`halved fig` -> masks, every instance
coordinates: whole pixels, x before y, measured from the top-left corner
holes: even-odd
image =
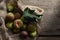
[[[18,19],[17,18],[14,22],[14,28],[18,28],[18,29],[22,27],[23,25],[23,24],[22,20]]]

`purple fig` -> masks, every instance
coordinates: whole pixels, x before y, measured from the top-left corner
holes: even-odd
[[[17,19],[21,17],[21,14],[19,13],[15,13],[15,19]]]
[[[22,31],[20,34],[21,37],[23,38],[27,38],[28,36],[28,32],[26,31]]]

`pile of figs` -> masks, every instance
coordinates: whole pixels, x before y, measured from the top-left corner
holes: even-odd
[[[25,21],[22,17],[23,15],[23,11],[22,11],[17,7],[13,4],[11,3],[7,3],[6,8],[7,6],[7,14],[5,18],[5,24],[7,29],[13,31],[11,32],[15,34],[20,33],[20,36],[23,38],[32,37],[32,38],[36,37],[37,34],[36,29],[36,24],[33,22],[24,23],[23,21],[24,20]],[[23,20],[22,20],[22,19],[23,19]]]

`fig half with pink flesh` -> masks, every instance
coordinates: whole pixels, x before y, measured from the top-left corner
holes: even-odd
[[[22,27],[23,25],[23,24],[22,20],[18,19],[17,18],[14,22],[14,28],[18,28],[18,29]]]

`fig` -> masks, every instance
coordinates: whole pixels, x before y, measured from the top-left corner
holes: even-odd
[[[29,37],[28,36],[28,32],[27,31],[23,31],[20,33],[20,37],[25,38]]]
[[[26,25],[24,24],[21,28],[21,30],[26,30]]]
[[[14,28],[16,28],[20,29],[23,25],[23,24],[22,20],[18,19],[17,18],[14,22]]]
[[[30,33],[31,38],[32,37],[36,37],[37,33],[35,30],[34,32]]]
[[[7,3],[7,9],[10,13],[11,12],[14,10],[14,7],[12,3]]]
[[[18,29],[13,29],[13,33],[17,33],[21,30]]]
[[[14,20],[14,14],[10,12],[10,13],[7,14],[6,17],[7,20]]]
[[[36,31],[36,25],[33,24],[29,24],[27,28],[27,29],[29,32],[33,32]]]
[[[12,26],[13,24],[14,23],[10,22],[6,24],[6,26],[8,29],[12,29],[14,27]]]
[[[17,19],[21,17],[21,14],[19,13],[15,13],[15,19]]]

